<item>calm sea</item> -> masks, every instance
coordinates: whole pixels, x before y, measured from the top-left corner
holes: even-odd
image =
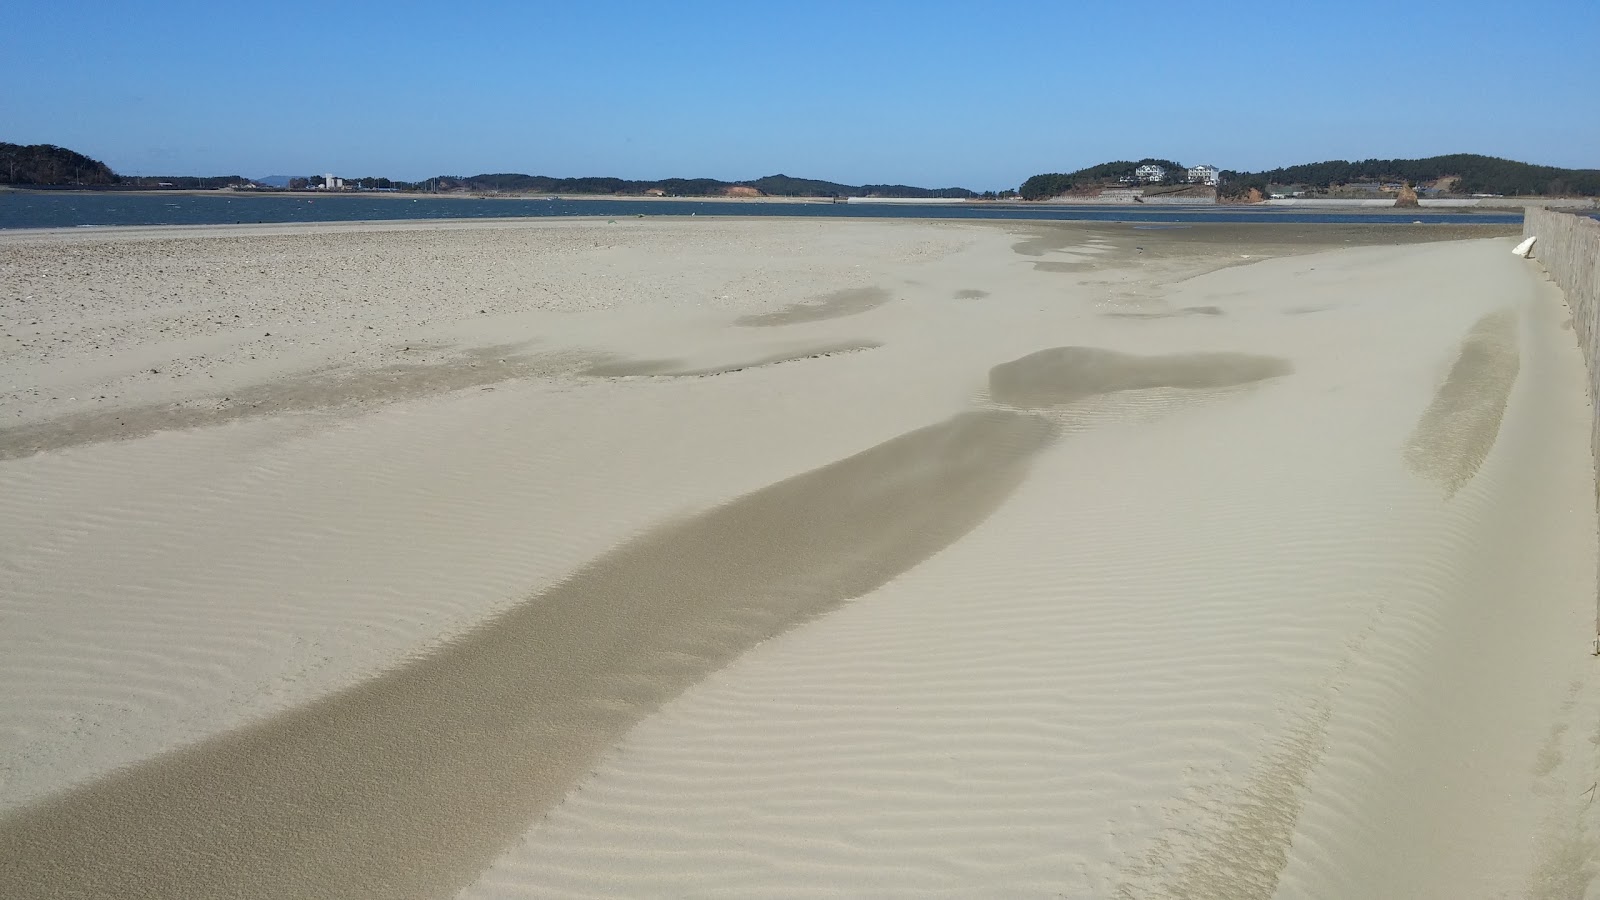
[[[1521,213],[1321,211],[1290,208],[1138,207],[920,205],[730,202],[684,200],[638,201],[621,200],[481,199],[445,197],[394,197],[269,195],[48,192],[0,191],[0,229],[130,225],[188,225],[563,216],[624,217],[643,216],[770,216],[1111,221],[1152,223],[1251,222],[1317,223],[1393,223],[1397,222],[1519,224]]]

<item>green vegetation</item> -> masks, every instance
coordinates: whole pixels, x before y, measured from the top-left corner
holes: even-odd
[[[1147,158],[1136,161],[1119,160],[1100,164],[1068,173],[1050,173],[1033,176],[1023,183],[1019,191],[1024,200],[1050,199],[1078,188],[1094,188],[1107,186],[1134,177],[1136,170],[1142,165],[1159,165],[1167,171],[1161,184],[1177,184],[1186,181],[1187,167],[1171,160]]]
[[[1078,185],[1073,174],[1055,173],[1045,173],[1031,176],[1020,186],[1019,193],[1024,200],[1042,200],[1063,195]]]
[[[757,179],[747,184],[767,194],[775,196],[812,197],[845,196],[862,193],[866,187],[854,187],[826,181],[791,177],[783,174],[776,174]]]
[[[1448,178],[1457,179],[1452,193],[1467,194],[1485,193],[1512,196],[1600,196],[1600,169],[1566,169],[1472,154],[1454,154],[1421,159],[1369,160],[1354,161],[1336,160],[1293,166],[1256,173],[1271,184],[1303,184],[1319,190],[1353,182],[1404,182],[1417,185]]]
[[[22,145],[0,142],[0,183],[24,186],[60,186],[73,185],[96,186],[117,184],[118,176],[104,163],[67,149],[50,144]]]
[[[1248,198],[1252,190],[1258,191],[1261,199],[1269,196],[1269,182],[1264,176],[1253,174],[1224,171],[1219,173],[1220,183],[1218,187],[1218,194],[1220,198],[1228,200],[1240,200]]]
[[[860,186],[854,193],[858,196],[869,196],[895,198],[938,199],[970,199],[980,195],[965,188],[955,187],[931,189],[895,184],[869,184]]]
[[[370,176],[358,178],[346,178],[345,183],[348,187],[369,190],[420,190],[423,186],[414,183],[395,181],[387,178]],[[290,190],[302,190],[322,187],[326,181],[323,175],[304,177],[290,177],[285,186]]]
[[[751,187],[768,196],[806,197],[867,196],[925,198],[972,198],[978,194],[963,188],[928,189],[903,185],[848,185],[826,181],[798,178],[778,174],[747,181],[730,182],[707,178],[672,178],[650,181],[604,177],[558,178],[511,173],[500,173],[471,176],[440,176],[425,183],[433,189],[441,191],[571,194],[642,194],[652,189],[674,196],[711,196],[723,194],[731,187]]]
[[[650,181],[603,177],[559,178],[512,173],[496,173],[471,176],[441,176],[417,183],[396,181],[381,177],[348,178],[345,183],[352,188],[480,193],[587,194],[643,194],[654,189],[671,196],[717,196],[734,187],[749,187],[769,196],[802,197],[874,196],[882,197],[967,199],[981,195],[961,187],[934,189],[894,184],[849,185],[777,174],[749,181],[725,181],[708,178],[672,178]],[[249,186],[251,180],[236,175],[209,177],[187,176],[119,176],[102,162],[54,145],[20,145],[0,143],[0,184],[37,187],[66,186],[135,189],[214,189]],[[315,188],[323,184],[323,176],[292,177],[287,186],[292,190]]]
[[[210,177],[186,176],[119,176],[103,162],[65,148],[49,144],[22,145],[0,142],[0,183],[26,187],[84,187],[138,189],[168,188],[173,189],[208,190],[247,184],[249,180],[238,175]]]
[[[248,179],[237,175],[208,177],[198,176],[120,176],[117,181],[118,186],[133,189],[172,189],[195,190],[214,190],[234,186],[247,185],[251,183]]]
[[[1493,194],[1509,196],[1600,196],[1600,169],[1562,169],[1473,154],[1455,154],[1421,159],[1330,161],[1292,166],[1260,172],[1222,171],[1219,193],[1224,199],[1244,198],[1254,188],[1266,197],[1270,185],[1303,185],[1316,191],[1327,191],[1346,184],[1372,182],[1423,185],[1449,179],[1451,194]],[[1169,160],[1146,159],[1137,162],[1113,161],[1066,174],[1050,173],[1032,176],[1021,186],[1021,195],[1028,200],[1049,199],[1075,190],[1107,187],[1132,174],[1137,166],[1153,162],[1168,169],[1167,183],[1183,180],[1185,168]]]

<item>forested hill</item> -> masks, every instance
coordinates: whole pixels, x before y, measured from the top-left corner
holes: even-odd
[[[1454,182],[1448,187],[1452,193],[1469,194],[1483,193],[1513,196],[1600,196],[1600,169],[1567,169],[1473,154],[1452,154],[1420,159],[1371,159],[1356,161],[1336,160],[1292,166],[1255,173],[1224,173],[1224,178],[1231,181],[1250,179],[1272,184],[1301,185],[1319,189],[1355,182],[1390,181],[1423,185],[1448,179]]]
[[[901,185],[851,185],[777,174],[751,180],[733,182],[707,178],[671,178],[655,180],[635,180],[607,177],[560,178],[510,173],[468,176],[441,176],[429,182],[438,189],[478,192],[574,194],[641,194],[652,189],[679,196],[713,196],[727,193],[734,188],[751,188],[765,195],[804,197],[862,196],[962,199],[977,196],[975,192],[959,187],[932,189]]]
[[[117,183],[119,177],[104,163],[65,148],[47,144],[23,145],[0,142],[0,183],[33,186],[51,186],[68,185],[103,186]]]
[[[1031,176],[1020,188],[1021,197],[1028,200],[1046,199],[1066,193],[1074,189],[1098,187],[1116,183],[1121,179],[1132,177],[1141,165],[1157,165],[1166,170],[1168,182],[1182,182],[1187,176],[1187,167],[1171,160],[1147,158],[1138,161],[1120,160],[1104,163],[1067,173],[1048,173]]]
[[[674,196],[714,196],[758,192],[766,196],[805,197],[870,196],[898,198],[963,199],[979,196],[973,191],[958,187],[934,189],[895,184],[850,185],[778,174],[746,181],[725,181],[711,178],[638,180],[605,177],[563,178],[506,173],[469,176],[444,176],[417,183],[391,182],[386,179],[351,179],[352,184],[371,182],[376,186],[484,193],[609,194],[642,194],[654,190]],[[249,185],[249,180],[236,176],[206,177],[184,176],[119,176],[104,163],[68,149],[52,145],[22,145],[0,142],[0,184],[39,187],[88,187],[213,189]]]
[[[1474,154],[1455,154],[1419,159],[1371,159],[1356,161],[1337,160],[1291,166],[1258,172],[1222,171],[1222,194],[1243,195],[1253,187],[1265,194],[1269,185],[1297,185],[1318,192],[1348,184],[1374,182],[1386,183],[1405,182],[1420,187],[1433,187],[1450,194],[1493,194],[1509,196],[1600,196],[1600,169],[1563,169]],[[1137,161],[1115,161],[1067,173],[1049,173],[1032,176],[1020,188],[1024,199],[1048,199],[1076,190],[1087,190],[1116,183],[1118,179],[1132,174],[1138,165],[1152,163],[1167,169],[1169,180],[1183,180],[1186,168],[1169,160],[1150,159]]]

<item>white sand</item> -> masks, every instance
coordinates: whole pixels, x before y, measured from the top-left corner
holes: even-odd
[[[439,227],[360,226],[0,237],[0,487],[0,812],[0,857],[22,873],[19,897],[114,884],[125,896],[728,896],[1419,897],[1582,896],[1600,837],[1591,795],[1600,740],[1600,685],[1593,676],[1595,537],[1584,378],[1558,294],[1500,240],[1323,249],[1418,235],[1406,226],[1297,234],[858,222],[626,220]],[[1076,396],[1048,410],[996,413],[834,466],[840,460],[971,410],[996,410],[991,367],[1065,345],[1192,359],[1078,371],[1072,385],[1191,384]],[[286,746],[349,794],[318,795],[347,833],[296,842],[305,797],[264,757]],[[527,667],[472,668],[529,640],[552,669],[512,700],[483,698]],[[618,634],[563,662],[587,619],[539,619],[566,603],[620,617]],[[1218,371],[1214,351],[1285,361],[1235,387],[1194,387]],[[517,801],[424,802],[460,772]],[[215,824],[271,822],[241,861]],[[251,785],[241,799],[177,796],[190,778]],[[480,626],[513,607],[535,615],[508,645]],[[407,842],[444,848],[408,867],[367,862]],[[406,761],[433,720],[464,731]],[[408,691],[436,696],[439,718],[409,722]],[[667,640],[679,621],[716,632]],[[351,731],[362,710],[395,722]],[[425,772],[426,791],[384,778]]]

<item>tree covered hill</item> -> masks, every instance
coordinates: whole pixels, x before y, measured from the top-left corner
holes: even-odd
[[[1451,194],[1495,194],[1511,196],[1600,196],[1600,169],[1568,169],[1538,165],[1474,154],[1453,154],[1420,159],[1372,159],[1357,161],[1336,160],[1284,167],[1260,172],[1222,171],[1222,193],[1226,196],[1243,195],[1253,188],[1265,193],[1269,185],[1303,185],[1316,191],[1359,182],[1404,182],[1419,186],[1448,180]],[[1112,184],[1144,163],[1163,165],[1172,174],[1183,171],[1183,167],[1173,161],[1149,159],[1136,162],[1114,161],[1068,173],[1049,173],[1031,176],[1020,188],[1023,199],[1038,200],[1059,196],[1075,189],[1088,189]]]
[[[102,186],[116,184],[119,178],[106,164],[68,149],[49,144],[23,145],[0,142],[0,183],[27,186],[54,186],[71,185]]]
[[[395,182],[381,178],[348,179],[353,185],[411,190],[424,189],[470,193],[643,194],[654,189],[675,196],[716,196],[726,194],[730,188],[752,188],[768,196],[799,197],[872,196],[900,198],[964,199],[978,196],[975,192],[959,187],[933,189],[897,184],[853,185],[777,174],[746,181],[729,181],[707,178],[670,178],[655,180],[633,180],[610,177],[559,178],[512,173],[498,173],[469,176],[442,176],[419,183]],[[246,186],[250,181],[239,176],[119,176],[102,162],[59,146],[0,143],[0,183],[28,187],[89,187],[135,189],[177,188],[210,189]],[[285,176],[280,179],[289,187],[292,180]]]
[[[120,176],[117,183],[121,187],[131,189],[170,189],[193,190],[215,190],[224,188],[249,186],[253,183],[248,179],[238,175],[218,176],[170,176]]]
[[[441,176],[429,182],[440,190],[477,192],[575,194],[642,194],[652,189],[679,196],[712,196],[724,194],[731,188],[748,187],[770,196],[806,197],[860,196],[961,199],[977,196],[974,192],[963,188],[930,189],[903,185],[849,185],[827,181],[799,178],[778,174],[746,181],[725,181],[708,178],[671,178],[656,180],[633,180],[609,177],[560,178],[512,173],[496,173],[471,176]]]
[[[1171,160],[1148,158],[1135,161],[1119,160],[1100,164],[1068,173],[1047,173],[1033,176],[1023,183],[1018,191],[1025,200],[1047,199],[1066,193],[1074,189],[1096,187],[1117,183],[1124,178],[1132,177],[1140,166],[1149,164],[1163,167],[1168,173],[1168,181],[1182,181],[1186,176],[1188,168]]]
[[[1370,159],[1358,161],[1336,160],[1292,166],[1255,173],[1241,173],[1241,177],[1251,177],[1273,184],[1301,184],[1320,190],[1343,184],[1374,181],[1403,182],[1419,185],[1444,179],[1455,179],[1453,192],[1467,194],[1481,193],[1530,196],[1600,196],[1600,169],[1567,169],[1473,154],[1452,154],[1420,159]]]

